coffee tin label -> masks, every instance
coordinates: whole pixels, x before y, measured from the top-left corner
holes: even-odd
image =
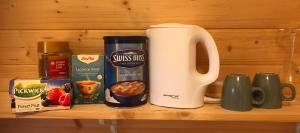
[[[68,60],[66,59],[59,59],[57,60],[49,60],[49,71],[48,69],[49,73],[49,76],[52,77],[66,77],[68,74]]]

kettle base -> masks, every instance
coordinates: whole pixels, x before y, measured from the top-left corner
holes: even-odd
[[[174,105],[176,106],[172,105],[174,106],[170,105],[164,105],[152,103],[150,102],[151,105],[162,107],[169,108],[186,109],[194,109],[199,108],[204,106],[204,104],[197,106],[178,106]]]

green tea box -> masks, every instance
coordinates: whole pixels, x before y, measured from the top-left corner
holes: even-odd
[[[71,105],[71,98],[72,90],[71,86],[70,81],[69,79],[62,79],[40,80],[31,80],[13,79],[15,80],[11,80],[9,86],[10,90],[9,91],[11,100],[11,104],[12,112],[18,113],[25,112],[43,111],[50,110],[66,109],[70,109]]]
[[[103,103],[104,101],[104,56],[102,55],[83,54],[79,55],[72,55],[72,85],[74,89],[73,91],[74,93],[74,104],[86,104]]]

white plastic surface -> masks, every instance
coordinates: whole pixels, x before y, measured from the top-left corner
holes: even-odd
[[[150,40],[149,47],[150,94],[150,102],[155,105],[168,107],[183,108],[194,108],[201,107],[204,103],[204,96],[207,85],[213,82],[217,79],[219,72],[219,57],[216,45],[213,39],[209,33],[201,27],[193,25],[169,24],[162,24],[160,25],[149,26],[152,27],[146,31],[146,34]],[[196,69],[196,46],[197,42],[203,42],[208,53],[209,61],[209,70],[207,74],[198,73]]]

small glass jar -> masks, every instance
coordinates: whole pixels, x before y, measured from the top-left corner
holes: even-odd
[[[38,46],[39,64],[39,74],[40,78],[45,79],[65,79],[69,78],[70,65],[70,61],[71,51],[70,51],[68,42],[61,42],[55,41],[49,42],[45,41],[43,42],[38,42]]]

